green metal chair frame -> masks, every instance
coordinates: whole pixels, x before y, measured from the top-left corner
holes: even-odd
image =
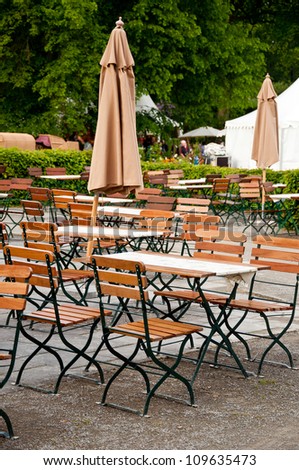
[[[52,303],[52,307],[41,307],[35,311],[31,312],[25,312],[21,315],[19,324],[21,334],[28,340],[36,346],[32,353],[25,359],[20,368],[15,383],[20,386],[32,388],[47,393],[57,394],[62,380],[79,359],[83,359],[88,363],[94,365],[99,376],[100,383],[103,383],[104,377],[103,370],[98,361],[91,356],[88,351],[93,339],[94,333],[100,321],[100,312],[98,307],[79,306],[73,303],[60,303],[57,298],[57,293],[59,285],[56,274],[56,269],[53,265],[55,259],[54,254],[48,251],[40,250],[40,257],[47,269],[47,276],[41,275],[42,281],[42,285],[49,288]],[[41,387],[22,383],[21,380],[25,371],[28,366],[40,352],[46,352],[56,359],[59,369],[56,381],[52,389],[46,390]],[[87,333],[83,342],[82,334],[78,343],[70,331],[83,327]],[[39,324],[44,326],[44,338],[41,339],[40,332],[35,333],[35,328],[32,328],[32,324]],[[61,345],[51,341],[54,335],[59,335]],[[30,280],[35,283],[38,283],[38,275],[35,271]],[[89,379],[99,383],[98,379],[93,379],[85,375],[79,375],[79,377]],[[72,357],[67,359],[62,356],[64,352],[70,353]],[[6,250],[9,259],[9,251],[14,248],[7,245]],[[110,311],[104,310],[102,315],[110,315]],[[28,262],[28,267],[32,266],[32,263]]]
[[[59,282],[59,286],[61,293],[65,295],[68,300],[78,305],[88,305],[87,298],[90,287],[93,281],[93,276],[91,270],[82,269],[78,269],[70,267],[65,268],[60,255],[60,247],[56,243],[52,243],[49,239],[49,234],[45,233],[45,237],[43,243],[39,237],[40,233],[27,228],[35,225],[35,222],[22,222],[21,225],[23,233],[24,247],[21,251],[14,248],[13,252],[16,257],[20,256],[27,257],[31,260],[33,264],[32,269],[42,269],[42,264],[36,267],[36,262],[40,262],[39,254],[39,250],[51,251],[55,257],[54,263],[56,270],[56,276]],[[46,302],[49,297],[40,290],[37,285],[33,285],[28,300],[34,305],[39,307],[40,297]],[[75,287],[75,295],[73,295],[69,287]],[[34,293],[38,294],[38,300],[34,299],[32,295]],[[18,262],[13,258],[11,262]],[[46,266],[42,275],[45,275]],[[34,259],[35,255],[37,255],[38,259]]]
[[[253,277],[249,291],[248,299],[233,299],[229,304],[228,315],[226,323],[228,330],[228,337],[232,336],[238,339],[244,346],[248,361],[258,361],[258,369],[257,374],[260,376],[264,362],[272,363],[275,361],[265,360],[275,346],[280,347],[287,356],[288,362],[287,367],[294,368],[294,362],[292,354],[283,340],[283,337],[292,325],[295,314],[299,283],[299,240],[295,239],[283,238],[267,235],[257,235],[253,241],[256,245],[252,248],[251,255],[251,263],[257,265],[264,265],[270,267],[270,271],[266,271],[262,277],[258,276],[258,273]],[[242,330],[242,324],[247,317],[253,313],[258,313],[265,323],[266,333],[249,333]],[[278,301],[269,299],[268,297],[262,294],[258,295],[254,293],[258,284],[262,285],[264,293],[267,285],[273,290],[275,286],[284,287],[286,292],[290,289],[290,295],[288,299]],[[246,340],[247,337],[256,337],[268,340],[268,345],[262,353],[259,359],[253,358],[251,352],[249,344]],[[244,312],[236,324],[231,325],[229,321],[229,316],[233,310],[238,310]],[[271,275],[271,271],[287,276],[291,276],[293,280],[288,279],[285,282],[281,276],[278,281]],[[278,332],[277,330],[277,324],[274,319],[278,317],[286,319],[285,323]],[[211,303],[220,306],[224,304],[224,299],[212,299]],[[219,350],[217,350],[215,356],[216,363]]]
[[[29,287],[27,283],[31,275],[31,269],[28,267],[19,267],[3,265],[0,265],[0,277],[6,280],[0,282],[0,310],[3,310],[11,312],[13,311],[15,316],[18,318],[11,343],[11,347],[7,350],[0,345],[0,360],[5,365],[0,367],[5,369],[4,374],[1,374],[0,389],[2,389],[8,381],[13,371],[15,363],[19,339],[20,329],[19,318],[25,309],[26,307],[26,297]],[[0,436],[7,438],[13,438],[15,437],[12,423],[7,413],[0,407],[0,417],[2,417],[5,423],[7,430],[5,431],[0,431]]]
[[[42,221],[42,223],[45,219],[45,214],[43,206],[41,202],[40,201],[30,200],[21,200],[21,204],[23,208],[24,214],[25,215],[27,220],[30,221]]]
[[[116,260],[105,256],[94,256],[92,260],[100,306],[104,342],[108,350],[122,363],[109,379],[105,387],[101,402],[102,405],[108,405],[135,412],[143,416],[147,416],[151,400],[163,383],[169,378],[177,379],[186,387],[189,398],[188,405],[195,405],[194,393],[189,379],[184,374],[178,370],[183,354],[184,349],[192,334],[200,331],[202,327],[156,318],[151,318],[148,306],[148,299],[147,282],[144,265],[133,261]],[[108,394],[113,383],[127,368],[132,369],[140,374],[145,383],[146,393],[145,403],[141,412],[126,406],[107,402]],[[162,340],[171,339],[179,336],[182,340],[179,346],[177,355],[171,366],[157,356],[151,344]],[[106,322],[103,313],[105,308],[104,299],[107,295],[116,297],[120,299],[125,299],[125,313],[121,307],[118,312],[118,318],[109,326]],[[127,299],[139,302],[141,307],[142,320],[120,323],[121,317],[130,309]],[[128,336],[136,339],[136,343],[131,352],[126,355],[113,345],[113,339],[115,335]],[[147,364],[143,362],[137,362],[136,357],[141,348],[144,352],[146,357],[152,361],[152,367],[148,368]],[[154,371],[153,377],[159,378],[151,385],[150,376]]]

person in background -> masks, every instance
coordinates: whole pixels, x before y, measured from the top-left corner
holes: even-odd
[[[91,150],[93,149],[94,137],[89,129],[86,134],[83,137],[84,147],[83,145],[83,150]]]
[[[82,150],[84,149],[84,142],[83,138],[79,135],[77,131],[74,131],[69,138],[70,141],[73,141],[78,142],[79,145],[79,149]]]
[[[186,141],[184,140],[182,140],[180,144],[179,151],[179,155],[183,158],[185,159],[187,156],[189,152],[189,149]]]
[[[186,161],[190,163],[193,163],[193,150],[192,148],[188,146],[187,142],[184,140],[182,140],[181,143],[179,151],[179,155],[181,159],[182,158]]]
[[[90,141],[88,140],[87,139],[84,143],[83,151],[84,150],[92,150],[93,148],[93,147]]]

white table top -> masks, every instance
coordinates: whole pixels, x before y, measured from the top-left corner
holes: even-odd
[[[168,187],[171,189],[185,190],[192,189],[209,189],[213,188],[213,185],[207,184],[198,184],[200,185],[194,184],[190,185],[184,184],[179,184],[177,185],[172,185]]]
[[[135,204],[136,200],[135,199],[111,197],[104,197],[100,196],[99,195],[98,200],[99,205],[103,205],[104,203],[115,204]],[[89,195],[80,195],[80,194],[74,197],[77,202],[88,203],[93,203],[95,196]]]
[[[43,179],[58,180],[77,180],[81,179],[81,175],[65,175],[61,174],[63,175],[42,175],[39,177]]]
[[[132,218],[136,218],[143,217],[143,212],[147,210],[146,208],[126,207],[123,206],[119,207],[111,205],[105,206],[103,206],[99,205],[98,208],[98,212],[97,212],[99,216],[110,216],[117,217]],[[180,212],[176,212],[170,211],[174,213],[174,217],[176,218],[180,218],[181,216]]]
[[[204,178],[195,179],[181,180],[178,181],[179,186],[180,184],[184,185],[203,184],[206,182],[206,178],[202,177]]]
[[[103,206],[99,205],[98,208],[98,215],[101,216],[125,217],[129,217],[131,218],[136,217],[140,217],[141,211],[144,209],[132,207],[126,207],[122,206],[120,207],[114,206],[108,205],[110,206]]]
[[[8,194],[6,193],[0,193],[0,198],[3,199],[7,198],[8,196]]]
[[[270,198],[275,201],[284,200],[288,200],[293,198],[295,199],[299,198],[299,193],[283,193],[281,194],[269,195]]]
[[[136,203],[135,199],[121,198],[112,198],[99,196],[98,201],[98,203],[101,207],[104,203],[115,204],[134,204]],[[75,200],[76,202],[87,203],[91,203],[91,205],[94,201],[94,196],[90,195],[85,195],[79,194],[75,196]],[[62,196],[56,195],[55,199],[63,198],[64,201],[67,201],[69,199],[70,202],[74,202],[72,196]]]
[[[174,274],[181,274],[184,276],[188,276],[196,277],[197,274],[202,275],[210,275],[223,276],[231,278],[236,282],[248,282],[253,274],[257,271],[257,267],[253,266],[249,264],[220,262],[213,261],[213,262],[182,256],[156,253],[141,251],[136,251],[132,252],[125,252],[108,255],[114,258],[143,262],[147,270],[158,272],[170,272]]]
[[[62,226],[58,227],[58,231],[56,233],[60,236],[76,237],[92,239],[95,238],[120,239],[129,239],[151,237],[160,237],[164,235],[168,231],[152,230],[142,230],[125,228],[113,227],[99,227],[97,226],[75,225],[73,226]]]

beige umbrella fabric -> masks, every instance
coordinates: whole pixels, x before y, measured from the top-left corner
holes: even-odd
[[[123,27],[123,23],[120,18],[111,34],[104,53],[100,62],[101,68],[98,118],[92,156],[88,189],[98,194],[103,193],[107,195],[117,192],[127,195],[133,189],[139,190],[143,188],[143,181],[138,148],[136,129],[135,98],[135,79],[133,69],[134,61],[128,45],[127,37]]]
[[[119,18],[114,29],[111,34],[100,63],[101,67],[99,98],[98,118],[91,163],[90,173],[87,190],[95,192],[92,211],[91,225],[95,224],[98,206],[99,194],[104,194],[108,195],[117,192],[122,193],[125,197],[134,188],[137,192],[143,188],[143,181],[137,140],[135,104],[135,79],[133,70],[134,60],[131,54],[121,18]],[[93,241],[89,240],[87,250],[87,256],[91,256]]]
[[[277,105],[275,99],[277,95],[275,91],[269,74],[267,74],[258,95],[258,105],[254,133],[252,152],[252,159],[256,161],[258,167],[262,169],[263,173],[263,182],[266,182],[266,169],[278,161],[279,161],[278,121]],[[263,191],[263,204],[265,195],[264,190]]]

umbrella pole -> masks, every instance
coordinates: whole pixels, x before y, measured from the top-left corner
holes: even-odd
[[[91,221],[90,225],[93,226],[97,225],[96,224],[97,213],[98,205],[99,195],[100,194],[96,193],[93,200],[92,212],[91,217]],[[89,257],[92,255],[93,247],[93,237],[90,237],[92,238],[88,241],[87,248],[87,257]],[[93,232],[92,228],[91,231],[92,232]]]
[[[263,169],[262,172],[262,184],[263,182],[262,191],[262,204],[264,207],[265,199],[265,187],[264,185],[266,181],[266,169]]]
[[[264,212],[265,198],[265,190],[266,174],[266,169],[262,169],[262,217],[264,216]]]

